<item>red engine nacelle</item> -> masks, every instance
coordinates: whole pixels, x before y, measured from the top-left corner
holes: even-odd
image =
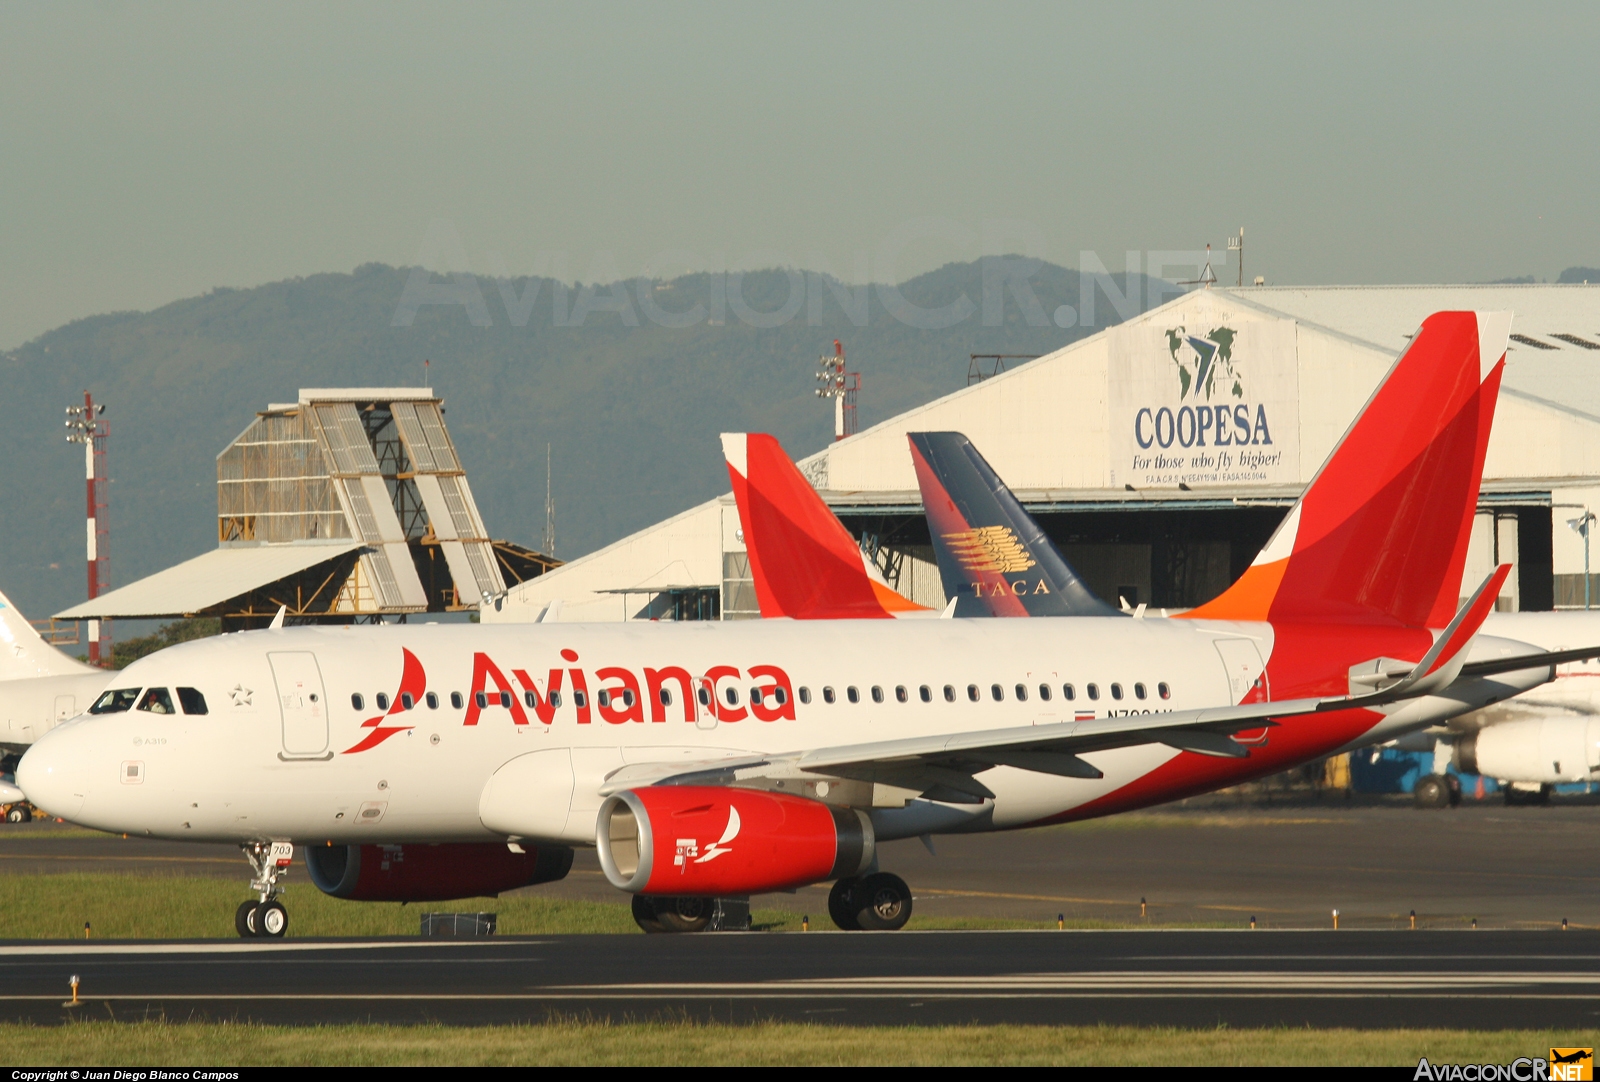
[[[564,878],[572,865],[573,850],[562,847],[541,847],[520,853],[511,852],[504,843],[453,843],[445,844],[309,846],[304,850],[311,882],[326,894],[345,899],[365,901],[429,901],[496,895],[503,891]]]
[[[629,892],[657,895],[726,896],[789,889],[832,878],[855,875],[873,863],[875,838],[866,814],[787,794],[747,789],[694,786],[660,786],[620,792],[608,798],[599,812],[596,841],[602,866],[611,884]]]

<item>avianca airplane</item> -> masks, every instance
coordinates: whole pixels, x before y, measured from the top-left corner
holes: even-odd
[[[1388,729],[1403,730],[1514,694],[1549,678],[1551,655],[1466,659],[1508,568],[1501,567],[1452,615],[1510,326],[1507,316],[1442,313],[1425,324],[1253,569],[1211,616],[1189,620],[996,620],[876,618],[699,623],[474,625],[272,629],[183,644],[135,662],[84,715],[47,733],[22,759],[17,780],[38,806],[79,824],[149,837],[238,842],[256,869],[255,892],[235,913],[240,934],[282,935],[288,923],[278,884],[298,842],[317,887],[352,900],[423,900],[487,894],[564,876],[575,845],[595,845],[607,879],[635,897],[635,915],[646,928],[701,928],[709,900],[834,880],[829,909],[841,928],[898,928],[910,917],[911,893],[901,878],[878,869],[880,842],[934,833],[1010,829],[1143,807],[1270,773]]]

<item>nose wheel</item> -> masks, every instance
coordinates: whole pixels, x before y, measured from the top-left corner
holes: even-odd
[[[235,928],[241,938],[281,938],[286,934],[288,923],[287,910],[277,897],[282,893],[277,881],[286,873],[292,858],[292,843],[275,842],[271,843],[248,843],[240,846],[255,873],[250,886],[260,896],[255,900],[246,900],[235,910]]]

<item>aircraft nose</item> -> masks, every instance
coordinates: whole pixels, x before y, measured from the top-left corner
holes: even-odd
[[[95,749],[82,731],[86,726],[69,724],[55,728],[47,733],[24,754],[16,770],[16,783],[31,803],[52,816],[70,820],[76,818],[84,803],[92,770]]]

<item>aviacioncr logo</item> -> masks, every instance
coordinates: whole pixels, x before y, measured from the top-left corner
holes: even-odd
[[[1244,398],[1242,381],[1234,366],[1232,351],[1237,332],[1226,326],[1214,328],[1204,335],[1188,333],[1185,326],[1167,329],[1168,347],[1173,363],[1177,366],[1181,389],[1180,400],[1188,398],[1192,390],[1194,400],[1210,400],[1216,395],[1230,395],[1235,398]]]

